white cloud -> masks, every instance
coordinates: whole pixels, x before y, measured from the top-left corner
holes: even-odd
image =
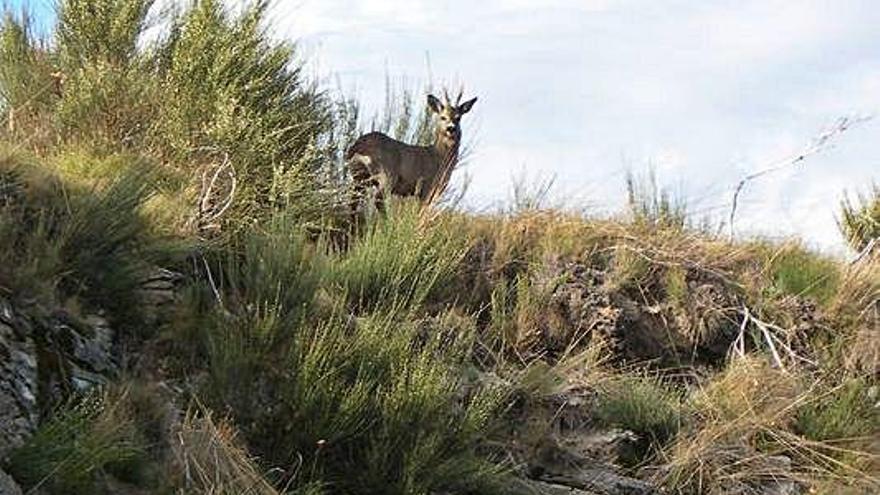
[[[462,80],[481,100],[465,125],[466,134],[478,129],[478,152],[467,169],[474,179],[469,194],[483,204],[508,197],[510,167],[526,167],[529,176],[556,175],[560,193],[610,205],[621,204],[623,172],[653,164],[664,183],[680,185],[697,207],[720,212],[738,178],[772,159],[795,152],[841,113],[880,111],[880,11],[872,0],[683,2],[550,0],[539,4],[529,0],[490,0],[485,2],[404,0],[297,0],[277,4],[274,21],[280,34],[299,37],[324,71],[334,71],[370,105],[380,102],[386,73],[425,79],[425,54],[429,52],[433,76],[440,82]],[[874,123],[843,136],[835,149],[810,159],[802,169],[787,170],[767,177],[748,188],[739,219],[741,229],[797,233],[824,247],[840,246],[832,215],[842,191],[867,183],[880,167],[880,124]]]

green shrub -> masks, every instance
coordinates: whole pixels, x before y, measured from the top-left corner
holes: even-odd
[[[281,215],[231,248],[229,258],[218,257],[214,277],[222,305],[198,319],[204,335],[209,377],[202,395],[214,410],[230,410],[246,441],[269,468],[300,461],[302,467],[292,485],[306,487],[318,482],[343,493],[420,493],[452,487],[481,487],[494,480],[499,468],[476,453],[505,396],[499,387],[465,383],[459,371],[471,358],[476,328],[445,317],[423,318],[415,316],[428,291],[449,278],[461,255],[462,243],[447,238],[453,230],[441,221],[417,231],[419,211],[402,209],[371,226],[378,232],[367,234],[347,253],[334,253],[328,258],[302,237],[302,226]],[[346,300],[348,294],[358,294],[355,284],[378,288],[376,303],[361,305],[361,317],[350,316]],[[320,297],[324,307],[311,309]],[[336,272],[333,262],[345,267]]]
[[[288,428],[287,449],[311,456],[322,479],[348,493],[419,493],[447,489],[477,488],[492,480],[498,469],[477,455],[476,449],[493,423],[504,396],[497,387],[476,386],[463,396],[465,388],[460,369],[470,359],[473,331],[444,328],[442,324],[426,335],[417,322],[402,320],[399,314],[375,313],[359,320],[353,331],[341,320],[331,321],[311,331],[302,329],[289,357],[289,367],[299,371],[281,386],[287,413],[280,417],[278,427]]]
[[[880,187],[875,185],[867,195],[859,194],[855,200],[845,197],[840,206],[840,217],[838,221],[838,225],[845,239],[853,249],[860,251],[866,248],[869,242],[875,239],[880,239]]]
[[[351,304],[364,308],[416,307],[429,300],[437,300],[450,287],[467,251],[470,240],[454,216],[434,213],[414,201],[404,201],[392,206],[386,215],[379,215],[371,219],[360,236],[354,238],[347,252],[339,254],[334,261],[334,279],[342,292],[347,293]]]
[[[681,398],[657,379],[644,376],[623,375],[601,386],[599,399],[595,412],[596,419],[604,425],[617,427],[634,432],[649,444],[663,444],[675,436],[681,423]]]
[[[38,92],[34,91],[50,83],[51,65],[46,51],[34,34],[30,16],[26,11],[17,16],[6,10],[0,30],[0,92],[4,109],[23,108],[27,103],[33,108],[42,108],[51,104],[50,92]]]
[[[96,474],[106,471],[117,473],[131,472],[145,455],[144,446],[123,396],[117,397],[105,392],[94,391],[84,396],[72,400],[39,428],[35,434],[22,446],[11,452],[6,468],[12,476],[27,489],[47,488],[52,494],[93,493]]]
[[[307,244],[302,228],[281,213],[270,221],[266,231],[251,231],[238,241],[220,250],[212,264],[205,260],[206,267],[214,273],[205,273],[204,283],[212,292],[202,295],[213,298],[219,296],[222,310],[195,316],[209,321],[195,321],[195,331],[200,334],[208,354],[212,379],[212,394],[218,394],[219,401],[246,409],[249,394],[258,376],[266,371],[266,364],[291,344],[294,332],[308,314],[324,272],[323,260],[313,245]]]
[[[279,326],[277,313],[245,322],[216,319],[209,325],[215,342],[207,347],[212,373],[206,396],[215,407],[230,410],[249,444],[268,467],[300,462],[304,467],[295,484],[323,483],[343,493],[424,493],[435,489],[489,487],[500,471],[476,451],[492,426],[503,399],[503,391],[495,387],[466,385],[459,370],[470,358],[473,333],[440,327],[436,333],[425,333],[423,325],[398,313],[376,313],[358,319],[354,325],[341,317],[318,323],[304,320]],[[269,349],[249,341],[269,332],[281,332],[292,337],[289,343]]]
[[[839,285],[841,275],[837,263],[830,259],[821,255],[807,251],[798,246],[789,246],[775,253],[769,261],[769,268],[772,285],[772,289],[779,294],[813,298],[820,303],[826,303],[833,297]]]
[[[220,1],[200,0],[171,21],[170,35],[157,46],[155,61],[161,80],[163,99],[160,118],[155,124],[155,137],[170,154],[184,160],[197,154],[204,148],[219,150],[229,154],[242,186],[235,206],[245,209],[261,204],[268,195],[268,188],[275,171],[301,166],[310,171],[316,171],[324,154],[315,148],[321,146],[321,135],[330,129],[330,105],[316,88],[305,80],[300,63],[294,61],[292,44],[273,40],[266,31],[265,22],[267,3],[260,1],[248,4],[238,16],[228,13]]]

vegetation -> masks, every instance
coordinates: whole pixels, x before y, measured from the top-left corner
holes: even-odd
[[[842,201],[839,225],[841,231],[850,246],[859,251],[863,250],[873,241],[880,238],[880,187],[875,185],[867,195],[858,195],[855,201],[848,196]]]
[[[628,216],[599,219],[542,207],[547,187],[517,191],[515,205],[501,214],[462,213],[448,203],[425,205],[399,199],[352,222],[339,154],[363,126],[357,102],[334,96],[304,76],[292,46],[275,40],[265,32],[266,2],[251,3],[235,13],[216,0],[198,0],[177,11],[157,14],[150,0],[63,0],[52,39],[39,39],[26,16],[7,14],[0,32],[0,108],[7,119],[0,140],[0,296],[44,319],[59,307],[74,318],[106,313],[121,351],[137,355],[109,385],[86,392],[66,389],[57,403],[42,396],[39,430],[0,463],[24,488],[56,493],[111,493],[121,484],[149,493],[359,494],[509,493],[512,478],[557,479],[579,463],[597,464],[683,494],[748,493],[782,481],[829,493],[880,489],[880,420],[876,406],[880,372],[880,260],[868,254],[852,265],[791,243],[721,239],[690,219],[685,205],[649,179],[628,181]],[[368,124],[415,142],[430,134],[421,99],[389,90],[386,110]],[[183,283],[163,318],[148,318],[143,279],[159,266],[182,274]],[[855,250],[870,243],[871,197],[842,207],[842,231]],[[586,439],[622,430],[630,449],[590,448]]]

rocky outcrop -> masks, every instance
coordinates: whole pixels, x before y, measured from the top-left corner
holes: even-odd
[[[71,394],[104,383],[118,373],[118,366],[113,354],[113,331],[105,319],[97,315],[77,317],[64,310],[48,311],[34,303],[19,303],[15,305],[8,299],[0,298],[0,458],[23,443],[36,429],[40,418]]]
[[[37,399],[38,389],[37,349],[33,337],[33,326],[28,319],[21,316],[7,300],[0,298],[0,459],[10,450],[21,445],[28,436],[35,430],[39,416]]]
[[[7,474],[0,468],[0,495],[22,495],[22,491],[18,484]]]

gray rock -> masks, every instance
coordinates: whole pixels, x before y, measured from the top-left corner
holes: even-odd
[[[22,495],[22,491],[18,484],[6,473],[0,468],[0,495]]]
[[[179,299],[179,288],[184,279],[182,274],[165,269],[157,267],[147,271],[142,277],[138,294],[142,307],[143,314],[148,325],[155,326],[168,322],[173,313],[170,309]]]
[[[12,327],[6,323],[0,323],[0,458],[10,450],[21,445],[35,430],[39,416],[37,398],[38,377],[36,356],[36,350],[33,340],[29,338],[21,339]],[[5,322],[13,319],[4,318]]]
[[[81,391],[105,382],[118,373],[118,366],[113,356],[113,331],[105,320],[97,316],[79,319],[61,310],[50,313],[36,304],[15,305],[4,298],[0,298],[0,458],[24,443],[37,428],[41,413],[50,409],[66,398],[71,391]]]
[[[508,487],[507,492],[511,495],[600,495],[594,492],[587,491],[569,486],[561,485],[534,480],[522,479],[515,479]]]
[[[598,495],[651,495],[659,493],[654,487],[640,480],[618,474],[609,468],[602,467],[581,468],[575,473],[564,475],[554,475],[542,477],[544,481],[565,485],[587,490]]]

